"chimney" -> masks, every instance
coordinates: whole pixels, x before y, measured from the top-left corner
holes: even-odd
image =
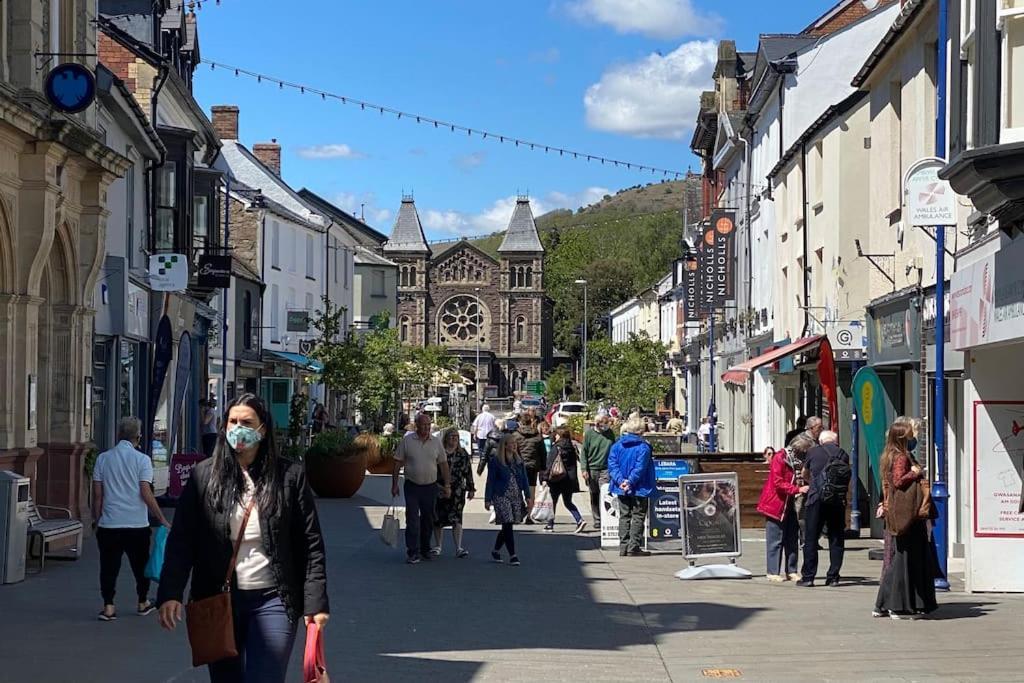
[[[232,105],[216,105],[211,108],[213,127],[219,139],[224,140],[238,140],[239,107]]]
[[[279,176],[281,175],[281,146],[277,143],[276,139],[272,139],[270,143],[257,143],[253,145],[253,153],[261,162]]]

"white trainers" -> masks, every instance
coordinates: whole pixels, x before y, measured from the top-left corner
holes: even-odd
[[[776,574],[768,574],[765,579],[770,582],[783,582],[787,579],[785,576]]]
[[[798,573],[792,573],[788,574],[788,579],[792,581],[798,581],[802,580],[802,575]]]
[[[575,531],[578,534],[583,532],[587,526],[587,520],[581,519],[577,524]]]

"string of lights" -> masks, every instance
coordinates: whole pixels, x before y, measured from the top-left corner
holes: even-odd
[[[384,115],[395,116],[396,120],[404,119],[452,133],[464,133],[470,137],[475,135],[485,140],[490,139],[501,144],[509,143],[518,148],[555,153],[564,158],[569,157],[575,160],[583,160],[645,173],[666,178],[678,179],[686,176],[688,172],[635,163],[528,140],[479,128],[442,120],[351,97],[330,92],[317,88],[215,61],[203,59],[202,63],[206,64],[213,70],[219,69],[234,73],[236,77],[246,76],[260,83],[276,84],[281,91],[287,88],[303,94],[318,96],[323,100],[331,99],[356,107],[361,111],[369,111]]]

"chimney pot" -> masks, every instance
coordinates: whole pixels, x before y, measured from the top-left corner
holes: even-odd
[[[215,105],[211,109],[213,127],[218,137],[222,140],[237,140],[239,127],[239,107],[234,105]]]
[[[275,138],[269,143],[258,143],[253,145],[253,154],[266,166],[279,176],[281,175],[281,147]]]

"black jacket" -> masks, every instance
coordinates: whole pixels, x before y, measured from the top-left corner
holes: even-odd
[[[496,455],[498,447],[505,433],[496,429],[488,434],[483,452],[479,455],[479,459],[477,467],[477,474],[482,474],[491,456]]]
[[[552,445],[548,454],[543,479],[548,481],[548,472],[553,464],[556,456],[560,456],[567,473],[566,477],[556,482],[549,482],[549,486],[552,492],[558,491],[560,494],[580,492],[578,472],[579,455],[575,445],[571,440],[560,440]]]
[[[279,459],[279,480],[282,488],[280,508],[272,518],[261,509],[259,513],[263,543],[277,582],[277,589],[291,621],[298,621],[301,616],[329,612],[326,581],[325,550],[313,494],[306,481],[305,470],[301,464]],[[199,463],[194,469],[176,507],[172,528],[167,541],[157,600],[158,605],[170,600],[183,601],[185,586],[191,576],[190,597],[194,600],[212,596],[220,590],[230,562],[234,540],[230,532],[230,511],[217,511],[206,494],[212,471],[212,458]]]
[[[545,470],[547,457],[543,437],[535,427],[520,426],[513,435],[517,450],[528,471],[537,472]]]

